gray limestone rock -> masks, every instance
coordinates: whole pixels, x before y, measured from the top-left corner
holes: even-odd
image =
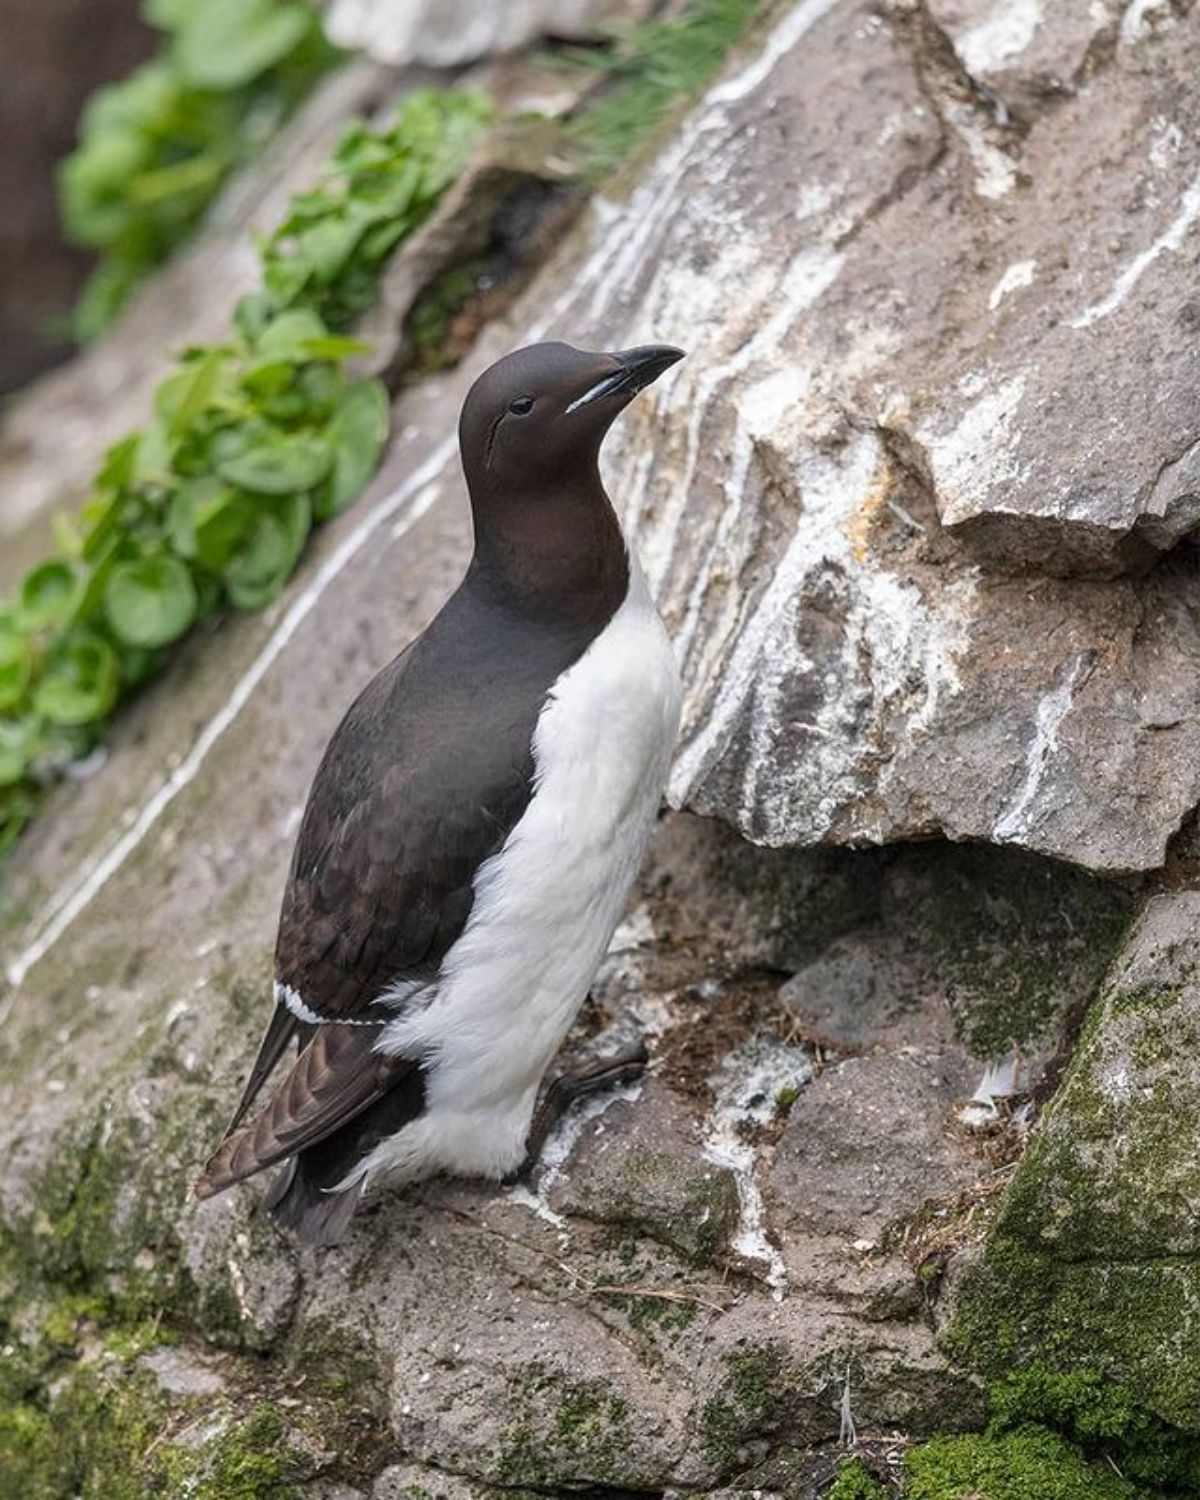
[[[450,435],[465,387],[484,364],[515,344],[553,335],[600,347],[657,337],[682,343],[691,356],[628,415],[605,462],[684,662],[685,729],[670,787],[676,805],[721,817],[759,844],[854,845],[940,835],[1014,845],[1106,873],[1152,869],[1200,791],[1200,640],[1195,553],[1176,545],[1195,526],[1196,342],[1188,332],[1187,250],[1194,227],[1190,111],[1199,109],[1196,16],[1100,56],[1086,87],[1017,133],[1001,130],[911,19],[847,2],[791,6],[611,197],[600,198],[459,371],[399,401],[388,475],[336,533],[340,538],[410,505],[409,473],[440,485],[439,512],[461,505]],[[26,455],[5,471],[36,512],[70,487],[48,450],[91,457],[129,410],[106,402],[102,422],[71,396],[86,442],[64,444],[54,402],[17,410],[9,434]],[[88,390],[106,358],[122,388],[142,345],[125,329],[88,357]],[[147,305],[145,317],[164,349],[191,330]],[[418,255],[392,278],[411,296]],[[393,640],[418,623],[402,613]]]
[[[860,1240],[875,1245],[887,1228],[913,1215],[928,1201],[951,1196],[979,1174],[969,1150],[951,1137],[952,1105],[968,1095],[973,1081],[960,1058],[912,1048],[885,1056],[850,1058],[826,1068],[793,1106],[771,1170],[768,1202],[781,1221],[781,1233],[824,1234],[849,1246]]]
[[[739,1193],[733,1173],[703,1156],[694,1114],[653,1081],[635,1100],[618,1103],[586,1131],[572,1161],[571,1174],[551,1187],[547,1197],[554,1211],[587,1218],[657,1240],[697,1265],[729,1260],[739,1217]]]
[[[651,0],[508,0],[502,5],[479,4],[476,0],[331,0],[326,25],[335,43],[395,66],[414,64],[442,67],[461,65],[494,53],[512,52],[546,34],[559,38],[580,39],[596,35],[599,30],[645,13],[651,8]]]

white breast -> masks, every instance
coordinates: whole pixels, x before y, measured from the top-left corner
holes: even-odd
[[[383,1174],[411,1177],[438,1170],[500,1177],[521,1159],[540,1080],[578,1011],[623,910],[660,803],[678,728],[681,688],[674,654],[637,563],[633,559],[627,600],[577,663],[555,682],[537,722],[534,740],[535,794],[501,850],[479,869],[470,921],[444,961],[434,999],[418,1013],[397,1018],[385,1031],[380,1049],[426,1060],[426,1112],[374,1152],[366,1164],[367,1178]]]

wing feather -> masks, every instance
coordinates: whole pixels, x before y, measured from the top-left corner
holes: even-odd
[[[254,1121],[227,1137],[210,1160],[194,1189],[196,1198],[206,1198],[326,1138],[358,1116],[414,1070],[414,1063],[374,1052],[377,1031],[339,1026],[320,1027],[293,1064],[270,1102]]]

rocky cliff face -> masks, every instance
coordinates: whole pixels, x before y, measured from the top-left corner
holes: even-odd
[[[1189,918],[1197,876],[1182,824],[1200,798],[1194,457],[1200,426],[1190,272],[1197,242],[1200,21],[1183,6],[802,3],[777,7],[709,93],[547,248],[532,284],[485,328],[461,367],[401,391],[386,466],[361,504],[325,530],[287,596],[263,616],[226,622],[126,714],[103,766],[60,792],[7,871],[1,1195],[27,1391],[60,1345],[87,1353],[73,1401],[98,1368],[123,1394],[118,1433],[155,1431],[172,1462],[218,1469],[252,1440],[304,1494],[376,1497],[497,1487],[823,1491],[843,1441],[885,1460],[891,1440],[980,1422],[979,1372],[1031,1357],[1134,1379],[1152,1412],[1196,1429]],[[504,348],[550,335],[597,347],[675,340],[691,357],[627,418],[605,462],[684,663],[686,725],[650,867],[570,1049],[582,1056],[643,1033],[654,1059],[646,1084],[577,1117],[554,1142],[535,1192],[440,1183],[384,1200],[338,1251],[301,1254],[254,1216],[255,1188],[198,1207],[185,1202],[188,1178],[230,1104],[267,1007],[271,936],[286,859],[315,758],[355,687],[428,620],[462,568],[468,538],[452,433],[465,387]],[[12,414],[5,481],[15,485],[9,558],[128,416],[105,378],[184,338],[228,296],[242,225],[197,247],[103,345]],[[285,154],[402,81],[369,63],[331,86],[279,149]],[[78,443],[61,443],[63,412],[79,412]],[[1136,1286],[1145,1317],[1112,1311]]]

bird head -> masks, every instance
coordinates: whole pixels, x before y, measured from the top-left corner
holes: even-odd
[[[615,353],[586,352],[561,342],[547,342],[524,347],[496,362],[475,381],[464,404],[459,430],[463,464],[473,497],[489,490],[513,493],[541,489],[595,473],[600,445],[613,420],[633,398],[685,355],[680,349],[665,345],[645,345]]]

